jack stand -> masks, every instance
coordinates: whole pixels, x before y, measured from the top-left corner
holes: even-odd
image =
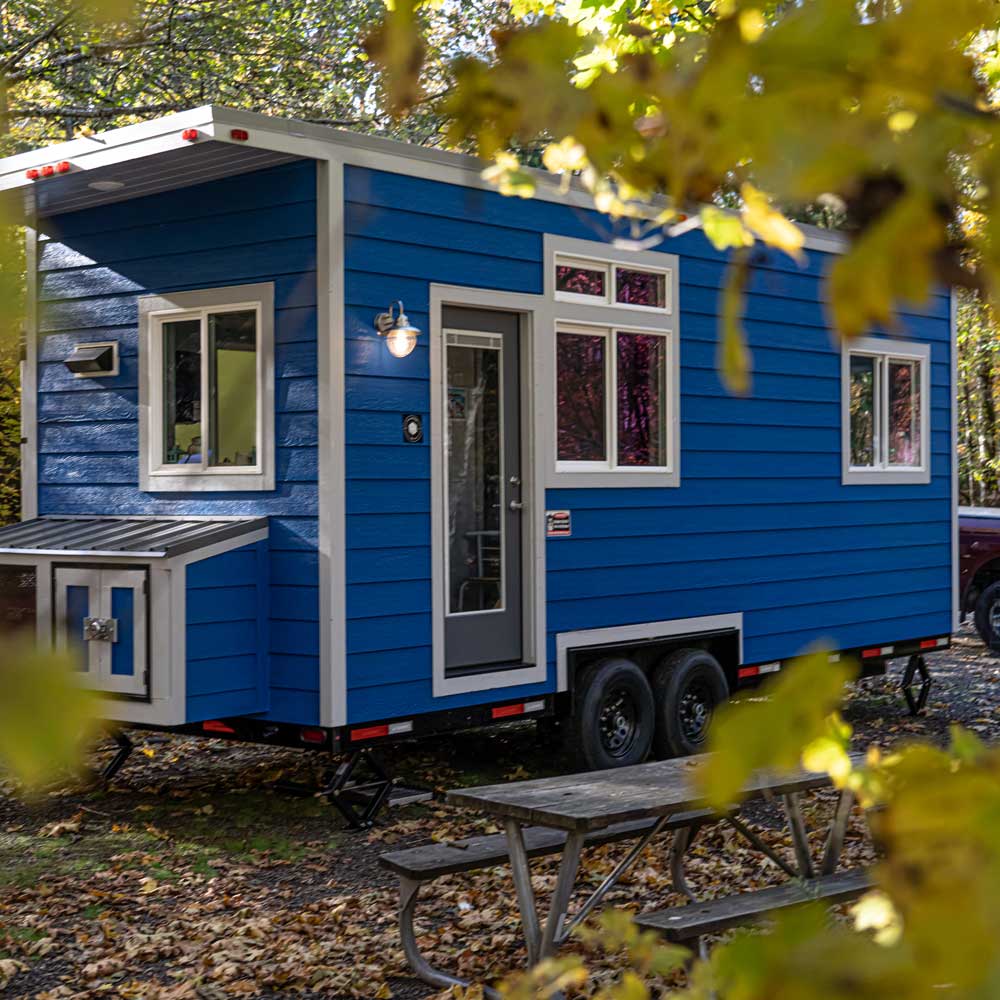
[[[932,683],[932,679],[922,655],[914,654],[909,659],[901,681],[901,689],[908,706],[911,715],[916,716],[923,710],[926,704]],[[921,682],[919,690],[915,696],[913,692],[913,686],[915,674],[919,674]]]
[[[113,736],[119,749],[101,773],[101,778],[106,789],[111,781],[124,764],[134,749],[134,745],[125,732],[121,731]]]
[[[275,786],[280,790],[294,794],[324,797],[339,811],[351,828],[359,830],[369,829],[374,825],[376,816],[386,803],[396,784],[396,779],[391,778],[379,759],[368,748],[351,752],[325,778],[320,789],[310,788],[300,783],[280,782]],[[352,781],[356,770],[363,763],[367,764],[368,770],[374,775],[373,780],[362,782]]]

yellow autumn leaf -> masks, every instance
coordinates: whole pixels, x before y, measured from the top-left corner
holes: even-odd
[[[744,285],[746,278],[746,261],[741,259],[730,265],[723,293],[719,336],[718,367],[721,379],[728,391],[738,395],[747,395],[750,390],[751,359],[741,319],[744,299]]]
[[[799,764],[803,746],[829,733],[827,718],[842,699],[844,683],[857,671],[848,661],[831,662],[827,648],[817,647],[787,665],[776,678],[760,690],[766,697],[728,702],[716,713],[709,734],[710,755],[699,770],[699,785],[708,803],[715,808],[722,809],[739,800],[741,789],[752,772],[759,769],[790,771]]]
[[[889,897],[882,891],[876,890],[865,894],[851,909],[855,929],[860,932],[874,931],[873,938],[879,945],[892,946],[898,942],[902,934],[902,918]]]
[[[0,758],[0,762],[30,788],[35,788],[65,769],[75,767],[80,761],[83,748],[98,730],[98,700],[82,687],[73,655],[40,650],[32,637],[0,642]]]
[[[747,181],[741,187],[741,195],[743,202],[743,210],[742,215],[745,225],[764,242],[781,250],[800,263],[804,260],[803,249],[806,237],[800,228],[772,207],[767,196]]]

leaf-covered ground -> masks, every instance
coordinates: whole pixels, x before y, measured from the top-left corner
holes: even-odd
[[[108,792],[74,779],[27,804],[0,778],[0,990],[13,997],[74,997],[199,998],[303,996],[423,998],[433,994],[409,976],[396,940],[394,881],[377,867],[377,855],[390,847],[493,830],[488,822],[433,804],[395,810],[371,835],[345,831],[336,813],[320,799],[290,797],[271,788],[277,779],[310,780],[320,758],[300,752],[149,734]],[[865,681],[855,688],[845,709],[858,747],[920,736],[943,741],[951,722],[960,722],[991,742],[1000,734],[1000,661],[989,656],[974,637],[964,632],[952,650],[931,658],[936,683],[926,717],[910,719],[897,689],[901,663],[888,678]],[[504,869],[441,880],[421,911],[425,950],[444,966],[481,980],[522,962],[511,883]],[[566,771],[572,766],[530,724],[443,739],[395,751],[391,764],[408,781],[440,788]],[[698,839],[688,868],[693,888],[705,897],[780,880],[774,867],[719,828]],[[610,901],[615,905],[646,908],[673,901],[664,851],[654,845]],[[621,845],[589,853],[578,886],[595,885],[625,849]],[[780,845],[785,835],[775,809],[756,806],[751,816],[766,839]],[[833,799],[822,793],[807,802],[818,842]],[[846,849],[853,863],[871,857],[860,824],[856,823]],[[537,865],[539,892],[555,881],[552,862]],[[594,963],[612,973],[615,960],[594,955]],[[108,758],[106,749],[94,754],[95,766]]]

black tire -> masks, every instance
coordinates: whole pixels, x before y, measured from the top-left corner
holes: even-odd
[[[976,629],[984,644],[993,652],[1000,653],[1000,581],[996,581],[985,588],[978,597],[975,607],[974,621]]]
[[[718,661],[707,651],[700,649],[682,649],[669,654],[657,667],[653,674],[652,683],[656,709],[656,724],[653,749],[658,759],[685,756],[705,751],[709,723],[715,708],[729,696],[728,684]]]
[[[609,769],[641,763],[647,757],[652,741],[655,722],[654,699],[649,683],[641,669],[629,659],[613,658],[595,663],[584,671],[578,682],[570,735],[571,744],[582,765],[591,770]]]

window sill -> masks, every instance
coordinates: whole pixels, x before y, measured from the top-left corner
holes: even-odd
[[[167,474],[145,474],[140,477],[140,491],[150,493],[177,492],[254,492],[271,491],[275,489],[275,478],[273,473],[249,473],[245,474],[231,473],[209,474],[188,473],[175,475]]]
[[[905,468],[897,469],[878,468],[869,470],[853,468],[844,470],[842,476],[842,485],[921,485],[930,483],[930,469]]]
[[[681,486],[679,469],[608,468],[603,466],[592,469],[578,467],[572,468],[558,467],[551,473],[547,484],[548,488],[675,488]]]

